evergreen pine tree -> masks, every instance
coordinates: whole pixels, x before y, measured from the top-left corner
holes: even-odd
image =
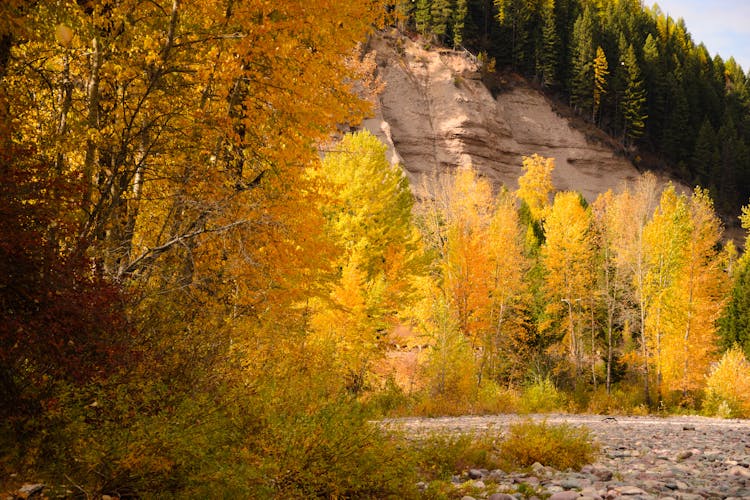
[[[725,113],[722,125],[717,133],[718,153],[718,157],[717,170],[710,176],[717,181],[718,196],[725,209],[730,209],[737,201],[738,156],[739,158],[742,143],[738,138],[735,123],[730,114]]]
[[[435,35],[442,41],[444,41],[448,38],[451,25],[453,10],[453,6],[451,0],[432,0],[431,15],[431,32]]]
[[[705,118],[697,137],[692,160],[692,168],[697,178],[697,181],[701,183],[711,183],[711,178],[710,173],[716,171],[716,167],[718,160],[716,134],[709,120]]]
[[[626,141],[636,140],[643,135],[647,118],[646,109],[646,92],[632,43],[628,48],[622,61],[626,72],[627,84],[622,102],[623,115],[625,124],[624,137]]]
[[[595,56],[593,41],[594,29],[593,12],[587,7],[583,14],[579,16],[575,22],[572,35],[571,88],[571,104],[578,109],[590,109],[593,101],[594,73],[593,63]]]
[[[667,112],[662,135],[662,151],[675,163],[685,159],[692,149],[689,125],[689,117],[690,109],[684,89],[682,79],[682,72],[679,68],[674,72],[668,74],[666,81],[668,90],[666,104]]]
[[[417,0],[415,12],[414,14],[416,27],[417,31],[424,35],[430,32],[431,26],[431,0]]]
[[[665,117],[667,88],[666,90],[666,80],[662,66],[662,56],[655,36],[649,33],[646,38],[642,49],[643,57],[643,70],[645,82],[645,88],[648,89],[647,100],[647,113],[650,118],[646,133],[652,138],[659,138],[664,125]]]
[[[719,334],[723,349],[729,349],[735,345],[740,346],[748,357],[750,357],[750,259],[746,255],[737,262],[734,273],[731,295],[723,314],[719,321]]]
[[[455,48],[462,46],[466,28],[466,22],[468,14],[468,0],[456,0],[456,4],[453,22],[453,44]]]
[[[558,65],[560,46],[559,38],[557,32],[556,20],[554,12],[554,8],[555,4],[554,0],[549,0],[545,2],[544,9],[542,13],[542,43],[539,52],[537,72],[541,74],[541,81],[544,86],[551,86],[557,84]]]

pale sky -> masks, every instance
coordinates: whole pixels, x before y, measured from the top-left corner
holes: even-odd
[[[676,20],[682,17],[696,45],[702,41],[713,57],[718,53],[725,61],[732,56],[742,67],[746,75],[750,69],[750,1],[744,0],[656,0],[662,11]],[[653,6],[653,0],[644,0],[644,5]]]

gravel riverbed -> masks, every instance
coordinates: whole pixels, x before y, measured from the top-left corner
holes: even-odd
[[[454,478],[457,488],[465,488],[468,493],[464,498],[487,498],[491,500],[508,500],[533,496],[548,497],[552,500],[619,498],[642,499],[668,498],[691,500],[706,498],[727,499],[750,498],[750,421],[717,419],[693,416],[667,417],[645,417],[553,414],[549,415],[510,415],[391,419],[383,421],[384,426],[401,430],[409,436],[418,437],[434,432],[463,433],[493,430],[501,432],[511,423],[528,418],[536,420],[546,419],[549,424],[566,423],[576,426],[586,426],[601,445],[601,453],[597,461],[579,472],[559,471],[536,464],[530,472],[506,474],[502,471],[472,470]]]

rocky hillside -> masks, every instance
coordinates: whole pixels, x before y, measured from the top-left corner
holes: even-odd
[[[421,40],[412,40],[394,30],[374,36],[369,47],[374,51],[380,77],[385,85],[374,117],[366,121],[365,126],[391,147],[392,161],[401,161],[414,187],[419,190],[422,174],[448,171],[456,167],[470,164],[493,181],[515,190],[521,171],[522,156],[538,153],[556,160],[554,183],[558,190],[577,190],[590,200],[610,188],[615,189],[638,176],[637,168],[604,141],[592,141],[554,111],[550,101],[540,92],[521,82],[506,85],[495,99],[480,79],[480,66],[475,57],[467,52],[430,48]]]

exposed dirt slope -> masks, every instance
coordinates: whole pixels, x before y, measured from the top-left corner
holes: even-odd
[[[556,159],[556,167],[553,180],[558,190],[577,190],[590,200],[610,188],[617,189],[625,181],[633,181],[639,173],[628,160],[604,144],[594,144],[556,113],[547,99],[541,92],[522,84],[510,86],[495,99],[480,80],[479,64],[470,53],[441,49],[426,49],[424,42],[411,40],[395,31],[374,36],[370,46],[375,51],[379,74],[386,86],[379,98],[379,105],[374,118],[366,121],[365,126],[391,145],[392,161],[401,161],[413,185],[418,188],[421,174],[445,171],[470,164],[493,181],[515,189],[521,172],[522,156],[535,153]]]

